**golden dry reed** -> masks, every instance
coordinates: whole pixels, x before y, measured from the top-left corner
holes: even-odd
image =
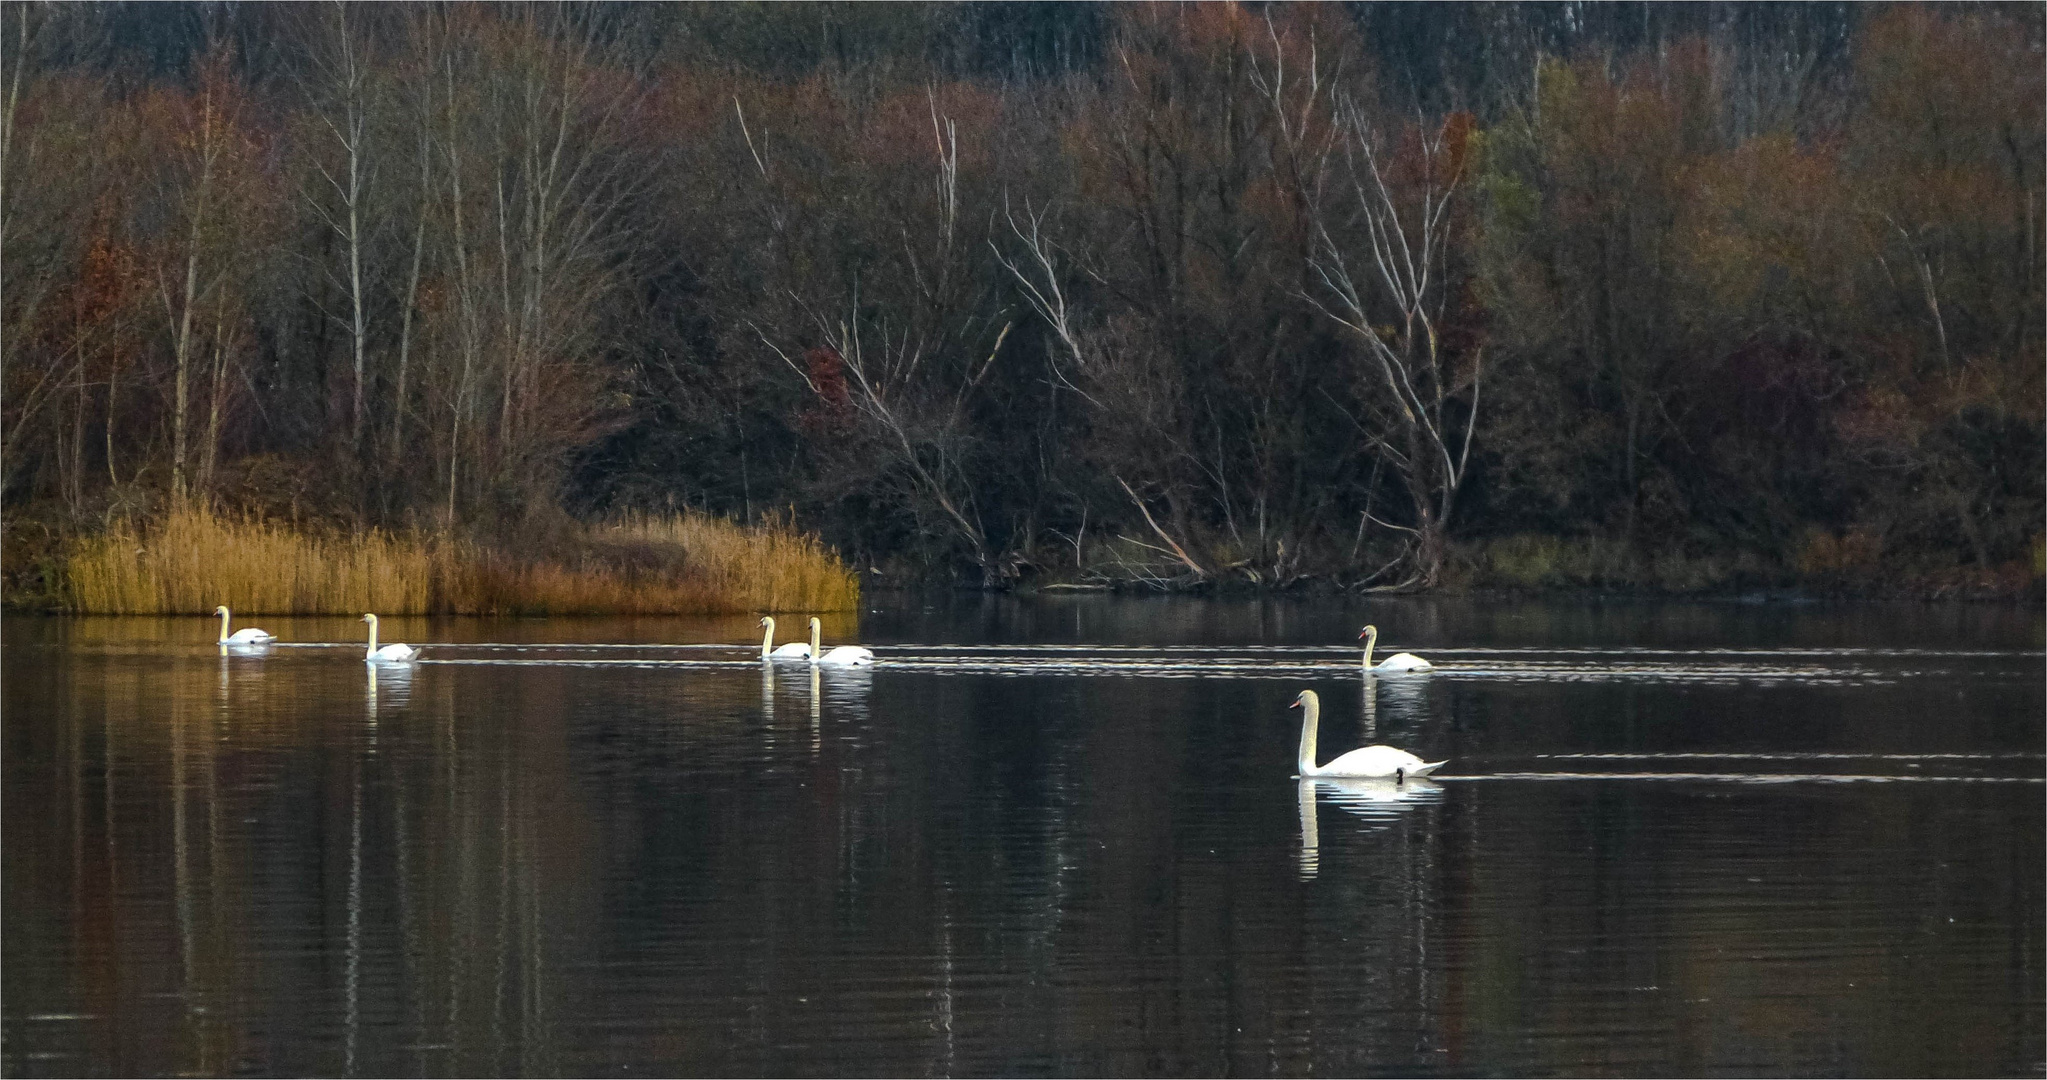
[[[569,555],[545,559],[524,558],[467,541],[378,531],[328,535],[270,521],[222,516],[203,509],[180,509],[145,529],[123,523],[73,544],[65,565],[66,600],[72,612],[99,614],[206,614],[222,603],[247,614],[423,614],[727,614],[754,611],[837,611],[858,607],[858,579],[815,537],[778,522],[749,527],[695,512],[664,516],[637,516],[586,529]]]

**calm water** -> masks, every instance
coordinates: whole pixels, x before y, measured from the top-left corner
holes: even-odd
[[[372,674],[350,648],[362,626],[347,619],[256,619],[291,644],[223,658],[210,620],[10,619],[4,625],[4,901],[0,1060],[7,1074],[1664,1074],[2040,1075],[2043,1071],[2043,671],[2040,615],[2007,608],[969,599],[885,608],[827,623],[827,642],[862,640],[882,657],[869,673],[762,672],[751,620],[384,621],[385,638],[432,645],[414,669]],[[1324,758],[1372,738],[1451,760],[1439,783],[1396,788],[1296,782],[1294,694],[1321,692]],[[1363,684],[1350,643],[1365,620],[1442,670]]]

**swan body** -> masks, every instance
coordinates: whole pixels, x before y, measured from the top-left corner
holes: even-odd
[[[761,652],[761,660],[797,661],[806,660],[812,656],[811,645],[800,642],[787,643],[779,647],[773,647],[772,641],[775,630],[775,620],[770,616],[765,616],[759,621],[764,630]]]
[[[1433,666],[1429,661],[1411,653],[1403,652],[1387,658],[1375,666],[1371,660],[1378,633],[1374,625],[1366,625],[1358,636],[1366,641],[1361,664],[1366,670],[1383,673],[1424,672],[1433,671]]]
[[[1385,745],[1374,745],[1350,751],[1321,766],[1315,764],[1317,733],[1319,725],[1319,697],[1313,690],[1303,690],[1291,706],[1303,709],[1303,722],[1297,765],[1301,777],[1341,777],[1390,778],[1398,782],[1426,776],[1442,766],[1446,761],[1428,762],[1409,752]]]
[[[407,663],[419,657],[421,651],[403,643],[394,643],[378,647],[378,618],[374,613],[364,615],[361,619],[369,625],[369,639],[365,657],[367,663]]]
[[[216,608],[216,613],[221,618],[221,630],[218,642],[223,645],[253,645],[266,644],[276,640],[276,636],[260,629],[247,627],[230,634],[228,628],[231,616],[229,608],[223,605]]]
[[[1311,775],[1373,779],[1388,778],[1423,777],[1446,762],[1429,763],[1409,752],[1385,745],[1375,745],[1354,750],[1339,756],[1326,765],[1314,770]]]
[[[821,621],[813,616],[809,621],[811,633],[810,655],[814,657],[813,664],[832,666],[864,666],[873,664],[876,660],[871,650],[858,646],[838,646],[828,652],[821,652]]]

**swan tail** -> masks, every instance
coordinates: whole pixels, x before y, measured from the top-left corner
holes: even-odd
[[[1405,771],[1409,777],[1425,777],[1447,763],[1447,759],[1431,763],[1424,763]]]

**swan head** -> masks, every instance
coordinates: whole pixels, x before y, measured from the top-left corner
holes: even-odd
[[[767,616],[762,616],[758,621],[757,625],[763,627],[767,627],[773,624],[772,618]]]
[[[810,627],[814,630],[821,630],[821,619],[813,616],[808,621]]]
[[[1316,692],[1312,690],[1303,690],[1287,708],[1301,708],[1307,706],[1319,706],[1319,698]]]
[[[1368,638],[1376,639],[1377,633],[1376,626],[1367,624],[1360,632],[1358,638],[1361,640]]]
[[[227,616],[229,613],[229,609],[224,605],[216,607],[214,614],[223,616]]]
[[[377,622],[377,616],[372,613],[365,613],[359,621],[373,624]]]

